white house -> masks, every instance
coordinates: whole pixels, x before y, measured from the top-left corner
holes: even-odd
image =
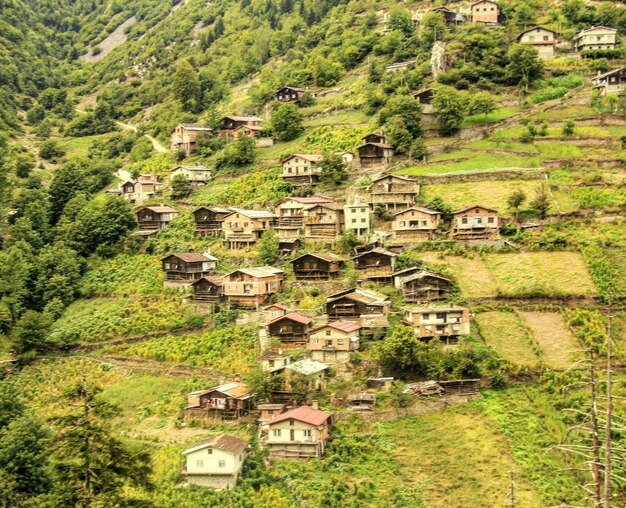
[[[212,177],[212,173],[210,169],[204,166],[183,166],[181,165],[171,170],[171,176],[172,180],[176,176],[181,175],[188,179],[196,186],[201,186],[209,182]]]
[[[248,442],[237,437],[226,435],[221,435],[214,438],[200,442],[183,452],[186,463],[182,473],[186,477],[188,482],[197,485],[205,486],[220,490],[226,488],[233,488],[236,484],[247,455]]]

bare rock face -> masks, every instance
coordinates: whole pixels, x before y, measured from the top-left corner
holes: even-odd
[[[449,67],[449,63],[448,58],[445,51],[446,46],[445,42],[441,41],[436,41],[433,46],[431,54],[431,61],[430,59],[432,76],[436,80],[438,75],[443,72],[447,71]]]

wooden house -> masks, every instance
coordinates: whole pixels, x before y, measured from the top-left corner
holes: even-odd
[[[252,389],[240,382],[233,382],[194,392],[188,394],[188,404],[185,410],[186,416],[193,417],[212,417],[226,419],[238,418],[248,415],[253,407],[253,394]]]
[[[441,339],[445,342],[450,342],[462,335],[469,335],[470,331],[470,316],[469,309],[462,307],[423,307],[406,309],[403,314],[403,322],[412,327],[417,337],[423,339],[430,339],[437,337]]]
[[[229,208],[213,206],[203,206],[193,211],[195,226],[195,236],[218,236],[222,230],[222,224],[226,216],[227,216],[233,212],[233,210]]]
[[[395,213],[392,224],[392,228],[394,239],[397,243],[407,243],[431,240],[435,237],[436,232],[441,224],[442,216],[441,212],[417,206],[412,206]]]
[[[329,252],[311,252],[300,256],[291,261],[293,269],[294,275],[296,281],[318,281],[335,279],[339,274],[344,265],[344,259],[336,255]]]
[[[370,201],[373,207],[381,205],[388,211],[396,211],[408,208],[414,205],[420,191],[420,186],[414,179],[407,177],[396,175],[383,175],[374,179],[369,187],[370,197]]]
[[[577,36],[574,41],[574,49],[579,52],[597,50],[612,50],[616,48],[617,29],[601,26],[595,26],[588,29],[582,30]]]
[[[452,228],[451,232],[452,238],[456,240],[495,239],[499,238],[500,219],[496,210],[477,205],[473,205],[454,212],[452,214]]]
[[[433,110],[431,105],[434,92],[432,88],[429,87],[419,90],[413,94],[414,99],[419,102],[422,107],[423,113],[429,113]]]
[[[195,188],[201,187],[210,181],[212,177],[212,173],[210,169],[204,166],[199,165],[197,166],[190,166],[180,165],[171,170],[170,175],[171,179],[179,175],[183,176],[190,181]]]
[[[439,7],[431,10],[433,11],[431,12],[440,13],[444,18],[446,26],[456,26],[465,22],[465,17],[464,15],[451,10],[446,7]]]
[[[296,348],[305,347],[309,332],[312,326],[312,319],[297,312],[292,312],[278,317],[268,323],[267,328],[268,335],[279,340],[283,348]]]
[[[596,76],[592,80],[595,89],[599,90],[601,98],[612,94],[622,94],[626,92],[626,67],[621,67]]]
[[[350,354],[359,349],[360,343],[360,332],[361,326],[357,321],[339,320],[315,328],[310,331],[307,347],[311,352],[311,359],[325,363],[330,365],[340,363],[347,363],[350,359]]]
[[[280,176],[286,182],[294,186],[300,186],[304,185],[315,186],[318,182],[322,171],[318,164],[323,160],[323,156],[318,154],[294,154],[281,161],[282,170]]]
[[[397,254],[382,248],[378,247],[358,254],[352,258],[356,271],[358,269],[359,277],[365,279],[390,278],[395,269],[395,265]]]
[[[301,406],[279,415],[268,422],[268,445],[270,459],[286,459],[320,457],[324,455],[327,442],[329,438],[332,421],[332,415],[315,407]]]
[[[199,442],[182,453],[185,458],[185,466],[182,473],[190,484],[208,487],[218,490],[231,489],[235,487],[247,456],[248,442],[237,437],[226,435],[220,435],[213,438]]]
[[[197,253],[174,253],[162,259],[162,269],[165,274],[165,280],[168,282],[176,282],[189,283],[197,280],[204,276],[209,274],[217,268],[218,259],[209,254]]]
[[[325,306],[325,312],[328,316],[329,321],[346,320],[358,320],[363,316],[369,315],[378,316],[387,316],[389,312],[390,302],[386,296],[378,292],[357,288],[342,291],[331,295],[327,298]]]
[[[282,372],[287,365],[291,363],[291,356],[284,353],[281,349],[277,352],[268,353],[260,357],[262,370],[269,373],[275,373]]]
[[[404,302],[416,304],[421,303],[426,303],[447,298],[452,286],[452,281],[448,278],[436,273],[421,267],[414,267],[397,272],[393,274],[394,286],[401,291]]]
[[[500,13],[499,10],[499,6],[496,2],[488,0],[482,0],[472,4],[470,7],[472,23],[479,23],[489,25],[498,25]]]
[[[368,203],[362,203],[358,196],[357,196],[352,204],[346,203],[344,206],[344,227],[345,231],[352,231],[358,238],[368,237],[373,223],[373,212]]]
[[[196,150],[197,142],[197,136],[202,133],[212,134],[213,132],[211,128],[203,124],[179,124],[171,133],[171,147],[173,152],[184,152],[188,155]]]
[[[376,401],[376,395],[372,393],[363,392],[355,394],[350,394],[347,398],[347,405],[350,410],[355,411],[373,411]]]
[[[265,231],[273,227],[275,222],[276,216],[272,213],[266,211],[252,210],[234,209],[231,213],[225,216],[222,222],[222,230],[224,233],[224,241],[228,246],[229,249],[247,248],[255,244],[261,237]]]
[[[256,407],[259,413],[258,421],[262,428],[267,426],[265,424],[272,420],[274,418],[286,412],[287,408],[286,404],[282,403],[268,403],[264,404],[260,404]]]
[[[304,212],[306,208],[316,204],[331,203],[335,203],[332,198],[321,196],[310,196],[308,197],[293,197],[285,198],[276,205],[275,210],[276,220],[274,225],[277,235],[281,238],[292,238],[300,236],[304,233]]]
[[[302,360],[288,364],[284,370],[284,390],[283,394],[292,394],[294,390],[301,387],[304,382],[306,392],[320,391],[326,389],[326,374],[329,368],[326,364],[306,358]],[[298,385],[295,389],[296,383]]]
[[[199,303],[216,304],[220,303],[223,297],[224,281],[224,277],[215,275],[214,276],[206,275],[191,283],[193,290],[193,294],[192,298],[194,302]]]
[[[284,276],[283,270],[268,266],[263,267],[245,268],[238,269],[224,276],[224,295],[227,302],[239,307],[257,309],[282,287]]]
[[[308,240],[326,240],[333,241],[337,239],[342,232],[344,223],[343,206],[341,203],[331,202],[321,203],[313,205],[308,205],[304,210],[305,227],[304,228],[304,238]]]
[[[119,184],[119,189],[123,198],[135,205],[141,205],[148,200],[156,197],[156,194],[161,185],[158,181],[157,176],[152,174],[140,174],[137,178],[125,181]]]
[[[227,116],[222,119],[220,134],[224,136],[237,137],[237,129],[244,127],[260,127],[261,125],[262,119],[254,116]]]
[[[526,44],[535,48],[538,52],[539,59],[550,59],[554,57],[557,40],[557,34],[552,30],[541,27],[533,27],[519,34],[515,41],[521,44]]]
[[[290,102],[299,105],[306,91],[304,88],[295,87],[289,86],[285,86],[278,91],[275,95],[276,100],[285,103]]]
[[[268,323],[278,317],[283,316],[289,312],[289,307],[279,303],[275,303],[263,308],[264,322]]]
[[[384,167],[389,165],[394,155],[394,148],[390,145],[387,144],[386,137],[380,134],[371,134],[362,138],[363,143],[358,148],[360,162],[361,168],[367,168]]]
[[[149,235],[154,234],[168,227],[171,221],[178,216],[180,212],[173,207],[162,205],[156,206],[146,206],[142,207],[135,212],[136,218],[139,228],[140,234]]]
[[[233,133],[231,137],[238,138],[242,136],[247,136],[253,138],[257,138],[261,136],[263,129],[260,125],[243,125],[236,128]]]

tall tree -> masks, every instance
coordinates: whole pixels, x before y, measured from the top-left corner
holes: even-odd
[[[465,95],[461,92],[452,87],[444,85],[439,85],[434,88],[432,102],[433,114],[438,121],[442,134],[449,135],[461,127],[467,107],[467,101]]]
[[[271,118],[270,125],[272,132],[276,138],[282,141],[288,141],[294,139],[304,131],[302,114],[294,104],[288,103],[280,106],[274,113]]]
[[[511,85],[520,85],[526,93],[530,85],[543,74],[543,63],[539,60],[537,50],[531,46],[523,44],[516,44],[511,47],[507,54],[509,62],[505,70],[505,74],[508,81]]]
[[[172,92],[175,97],[181,104],[183,110],[187,112],[196,112],[200,105],[201,91],[200,82],[197,73],[187,59],[181,59],[178,63],[172,81]]]

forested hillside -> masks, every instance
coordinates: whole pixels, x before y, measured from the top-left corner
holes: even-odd
[[[626,311],[626,5],[617,1],[503,0],[478,5],[470,1],[293,0],[0,0],[0,507],[376,507],[625,506],[626,494],[624,451]],[[227,490],[207,488],[212,473],[194,479],[193,468],[227,467],[220,453],[231,453],[240,470]],[[283,444],[272,419],[304,406],[308,416],[282,428],[292,442],[310,417],[315,423],[297,446]],[[238,393],[235,411],[214,401],[214,387]]]

